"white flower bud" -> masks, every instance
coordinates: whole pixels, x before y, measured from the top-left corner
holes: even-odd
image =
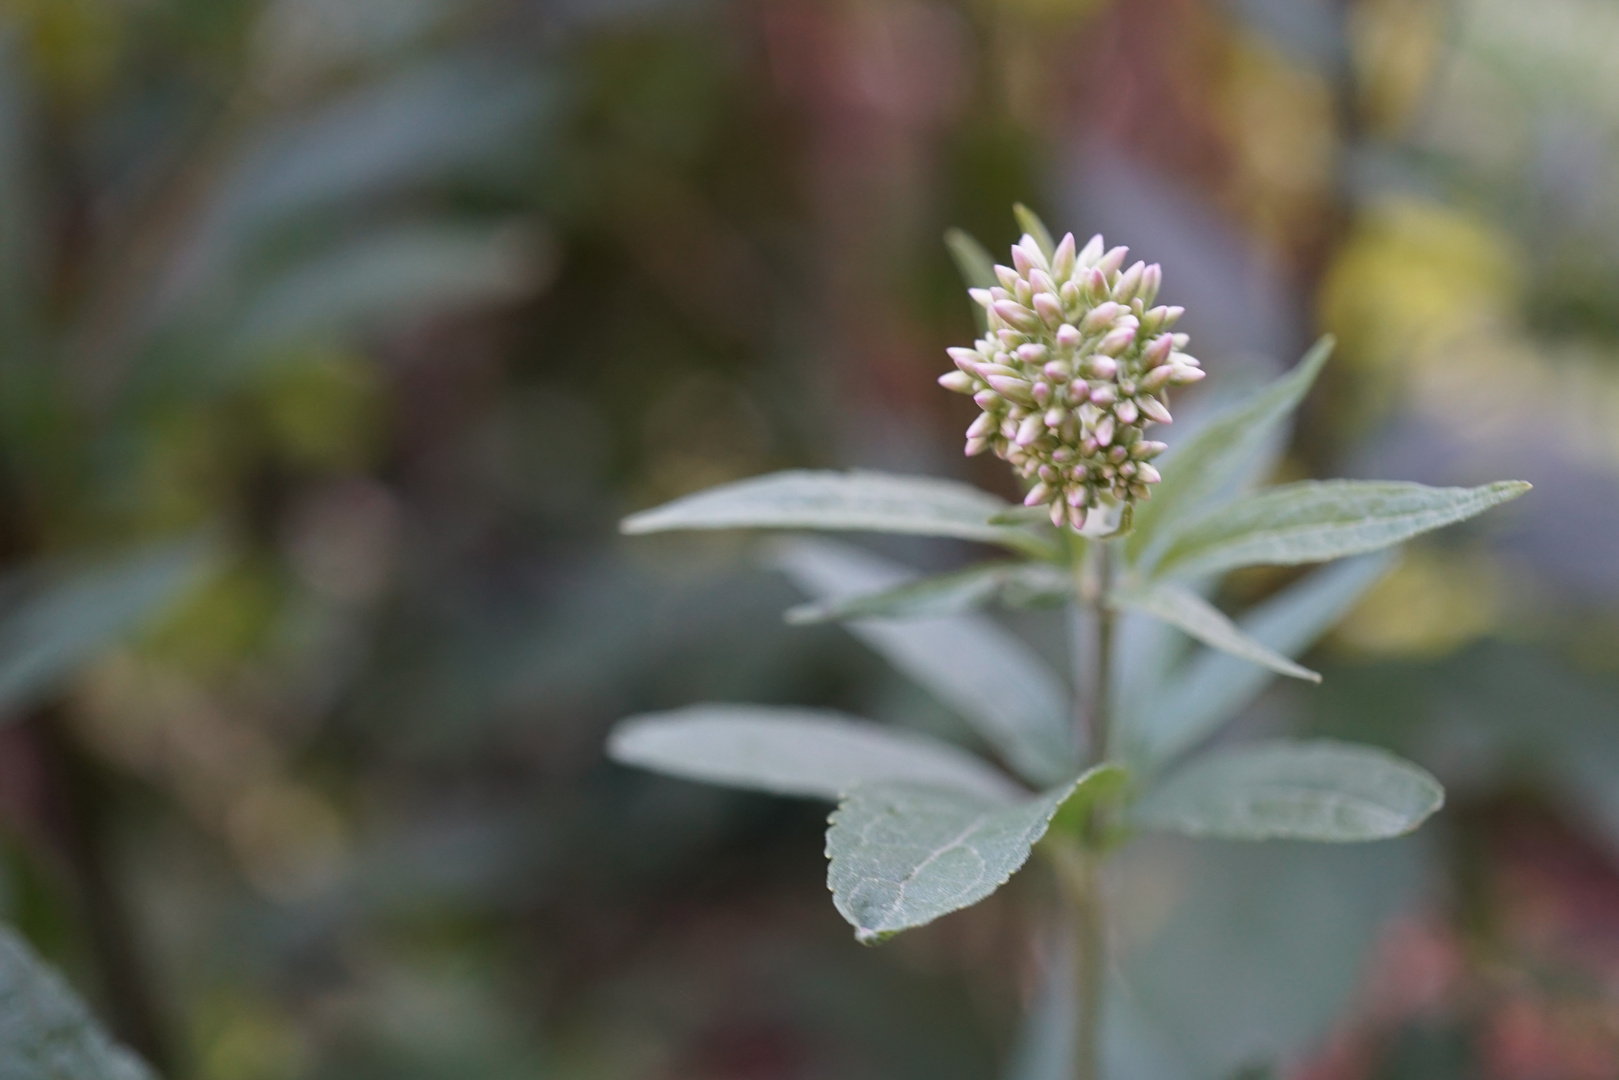
[[[1102,255],[1105,246],[1102,234],[1095,234],[1086,244],[1076,257],[1076,265],[1087,268],[1092,267]]]
[[[1129,250],[1127,247],[1119,246],[1110,250],[1099,259],[1096,264],[1096,269],[1106,276],[1110,277],[1118,272],[1122,266]]]
[[[989,290],[978,288],[973,288],[968,290],[970,298],[974,301],[987,309],[993,306],[995,299]]]
[[[939,377],[938,381],[940,385],[949,390],[959,393],[973,393],[976,384],[972,377],[966,373],[958,370],[947,373]]]
[[[1022,420],[1014,440],[1019,446],[1026,447],[1034,443],[1044,431],[1043,418],[1040,413],[1031,413]]]
[[[1156,397],[1152,395],[1142,394],[1135,399],[1142,413],[1155,422],[1166,425],[1172,423],[1172,417],[1166,406]]]
[[[1076,264],[1076,245],[1072,232],[1066,234],[1056,247],[1052,261],[1052,273],[1058,282],[1067,282]]]
[[[1053,293],[1047,292],[1035,293],[1033,300],[1034,309],[1045,323],[1054,328],[1062,324],[1064,319],[1064,314],[1061,303]]]
[[[1145,307],[1152,305],[1161,287],[1162,281],[1162,270],[1160,264],[1154,263],[1146,267],[1137,296]]]
[[[1113,287],[1112,292],[1113,299],[1122,304],[1128,304],[1134,299],[1141,284],[1145,268],[1145,262],[1138,261],[1122,273]]]

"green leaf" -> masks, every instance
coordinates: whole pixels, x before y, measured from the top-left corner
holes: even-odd
[[[1103,766],[1026,802],[1011,806],[987,802],[957,791],[915,784],[885,783],[856,786],[833,813],[827,837],[828,881],[837,909],[856,929],[857,941],[874,943],[985,899],[1021,867],[1063,803],[1096,785],[1116,783],[1117,766]]]
[[[1009,507],[1003,500],[971,486],[949,480],[861,471],[841,472],[796,470],[769,474],[715,487],[627,517],[620,527],[625,534],[640,534],[673,530],[759,528],[881,532],[950,537],[999,544],[1042,558],[1056,558],[1055,541],[1030,529],[990,524],[989,519]]]
[[[531,290],[537,278],[521,234],[508,227],[406,226],[350,244],[293,269],[263,289],[243,317],[231,343],[228,375],[250,367],[274,350],[337,334],[352,334],[385,323],[421,320],[424,316],[473,305],[514,300]]]
[[[1155,573],[1198,576],[1250,565],[1289,565],[1327,561],[1386,548],[1432,530],[1465,520],[1528,492],[1530,485],[1520,481],[1504,481],[1473,488],[1434,488],[1410,482],[1330,480],[1300,482],[1267,489],[1231,503],[1180,530],[1158,563]]]
[[[876,617],[896,619],[932,617],[965,613],[982,608],[998,599],[1012,607],[1028,607],[1062,603],[1072,595],[1072,577],[1063,569],[1043,563],[985,563],[952,573],[927,577],[879,591],[802,605],[789,610],[785,616],[790,624],[808,624],[839,620]]]
[[[62,682],[122,637],[165,611],[198,582],[213,562],[214,549],[201,538],[142,549],[115,562],[80,568],[69,574],[38,571],[26,576],[47,578],[46,584],[24,589],[24,599],[0,618],[0,717],[12,717],[55,691]]]
[[[1143,766],[1168,758],[1201,740],[1254,700],[1272,679],[1270,671],[1217,651],[1206,651],[1188,661],[1158,692],[1128,712],[1121,725],[1129,760]],[[1349,560],[1310,575],[1247,612],[1236,625],[1249,638],[1285,656],[1295,656],[1307,649],[1391,569],[1395,559],[1388,555],[1375,555]]]
[[[944,234],[944,241],[961,276],[968,288],[993,288],[999,284],[993,272],[994,260],[988,251],[972,236],[959,228],[951,228]],[[988,329],[988,312],[983,306],[975,302],[969,304],[980,334]]]
[[[1019,227],[1027,234],[1032,236],[1042,252],[1049,261],[1053,257],[1056,245],[1053,236],[1042,220],[1025,204],[1018,202],[1013,205],[1013,213]]]
[[[1126,587],[1114,591],[1111,597],[1114,604],[1156,617],[1176,627],[1205,644],[1236,657],[1261,665],[1277,673],[1317,683],[1322,680],[1319,674],[1292,661],[1242,632],[1238,626],[1205,599],[1188,589],[1172,583],[1160,582]]]
[[[1164,539],[1176,523],[1197,512],[1208,497],[1219,492],[1232,476],[1248,471],[1253,458],[1264,453],[1276,430],[1309,391],[1335,344],[1329,335],[1321,339],[1292,370],[1245,401],[1204,425],[1196,434],[1171,449],[1159,466],[1163,478],[1150,499],[1136,506],[1134,532],[1125,543],[1126,558],[1133,565],[1150,566]]]
[[[1377,748],[1323,740],[1310,742],[1277,741],[1211,751],[1169,776],[1134,807],[1133,819],[1137,825],[1195,836],[1239,840],[1287,839],[1342,842],[1385,839],[1410,833],[1444,804],[1444,790],[1432,776],[1413,764]]]
[[[1078,763],[1067,689],[1047,665],[1021,640],[987,617],[972,614],[901,621],[869,619],[845,623],[847,629],[968,721],[1021,776],[1038,786],[1047,786],[1075,773]],[[817,600],[834,601],[896,586],[910,579],[910,570],[850,546],[822,541],[798,540],[777,545],[773,560],[798,586]]]
[[[61,976],[41,961],[17,933],[0,925],[0,1074],[10,1080],[155,1080],[154,1074],[136,1056],[111,1040]]]
[[[773,793],[835,800],[858,784],[876,781],[899,781],[928,784],[963,792],[987,801],[1005,803],[1027,794],[1004,775],[963,749],[924,735],[852,718],[832,711],[747,705],[708,704],[624,719],[615,726],[608,740],[608,755],[615,761],[687,779]]]

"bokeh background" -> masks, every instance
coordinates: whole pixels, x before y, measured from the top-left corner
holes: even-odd
[[[1002,250],[1016,199],[1084,238],[1096,230],[1158,262],[1214,384],[1246,385],[1284,368],[1324,329],[1342,349],[1302,414],[1282,473],[1466,483],[1527,478],[1535,493],[1475,525],[1423,542],[1313,656],[1325,686],[1276,688],[1238,728],[1340,734],[1397,748],[1446,780],[1451,805],[1415,839],[1352,851],[1208,844],[1143,848],[1123,936],[1142,953],[1145,1077],[1611,1079],[1619,1070],[1619,7],[1587,0],[0,0],[0,783],[0,913],[64,970],[115,1032],[173,1079],[1054,1080],[1019,1030],[1042,976],[1024,912],[1043,886],[1034,872],[985,904],[872,951],[856,946],[824,893],[823,808],[638,775],[604,761],[603,733],[619,715],[706,699],[820,703],[948,731],[952,718],[834,628],[788,629],[779,614],[797,598],[740,537],[619,539],[620,515],[713,483],[780,467],[860,465],[1009,485],[1001,469],[958,453],[970,408],[933,384],[973,324],[940,234],[958,224]],[[937,570],[973,553],[932,540],[884,549]],[[1017,626],[1056,655],[1060,623],[1032,615]],[[1251,573],[1226,600],[1261,597],[1280,579]]]

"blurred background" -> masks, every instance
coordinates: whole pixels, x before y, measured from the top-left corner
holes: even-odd
[[[788,629],[779,613],[798,598],[738,537],[619,539],[620,515],[716,482],[788,466],[864,466],[963,478],[1006,492],[1005,469],[958,451],[971,406],[933,384],[974,327],[940,235],[957,224],[1004,252],[1014,200],[1157,261],[1214,384],[1246,385],[1283,369],[1324,329],[1342,346],[1300,419],[1282,475],[1535,483],[1531,498],[1420,545],[1313,656],[1322,688],[1277,687],[1239,728],[1339,734],[1396,748],[1442,776],[1451,805],[1414,839],[1353,850],[1154,844],[1132,857],[1124,942],[1141,976],[1122,1077],[1610,1078],[1619,1072],[1619,6],[1585,0],[0,0],[0,813],[0,913],[64,971],[113,1030],[173,1080],[568,1078],[582,1080],[1049,1080],[1020,1025],[1042,982],[1023,910],[1044,885],[1031,873],[985,904],[873,950],[857,947],[824,893],[823,807],[682,784],[607,764],[602,738],[619,715],[706,699],[817,703],[945,731],[956,721],[835,628]],[[974,553],[934,540],[884,546],[922,568],[947,569]],[[1061,620],[1036,614],[1016,626],[1058,656]],[[1256,573],[1233,581],[1230,602],[1261,597],[1283,579]]]

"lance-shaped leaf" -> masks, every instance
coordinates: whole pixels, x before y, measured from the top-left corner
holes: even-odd
[[[1331,480],[1301,482],[1275,487],[1241,498],[1197,521],[1175,537],[1158,564],[1156,573],[1196,576],[1252,565],[1291,565],[1325,561],[1380,550],[1432,530],[1465,520],[1529,491],[1529,483],[1505,481],[1473,488],[1435,488],[1409,482]]]
[[[1294,662],[1262,643],[1248,636],[1222,612],[1191,590],[1170,582],[1142,584],[1115,590],[1111,597],[1114,604],[1161,619],[1209,646],[1231,655],[1260,665],[1280,674],[1318,683],[1322,680],[1319,674]]]
[[[211,565],[215,551],[206,539],[197,538],[141,549],[112,562],[80,568],[62,575],[45,571],[27,576],[47,578],[45,584],[22,587],[23,599],[0,617],[0,718],[12,717],[57,689],[60,683],[127,633],[158,616],[198,582]]]
[[[1272,679],[1270,671],[1211,649],[1192,658],[1157,692],[1131,708],[1121,727],[1129,759],[1142,765],[1164,760],[1200,741],[1254,700]],[[1349,611],[1361,596],[1388,573],[1395,560],[1387,554],[1359,557],[1313,573],[1247,612],[1237,623],[1239,630],[1250,639],[1289,657],[1300,654]]]
[[[985,563],[952,573],[923,578],[886,589],[802,605],[786,612],[788,623],[807,624],[858,618],[921,618],[960,614],[976,610],[998,600],[1016,608],[1062,603],[1072,595],[1073,583],[1070,573],[1046,563]]]
[[[972,236],[959,228],[950,228],[944,235],[945,244],[964,282],[969,289],[976,288],[990,289],[997,286],[998,282],[993,272],[994,260],[988,251]],[[974,302],[969,305],[973,312],[975,321],[981,334],[988,328],[988,312],[982,305]]]
[[[1388,752],[1372,747],[1323,740],[1307,742],[1277,741],[1217,750],[1198,758],[1165,779],[1134,807],[1133,819],[1139,826],[1203,837],[1243,840],[1288,839],[1343,842],[1385,839],[1409,833],[1443,805],[1444,790],[1428,772]]]
[[[1264,453],[1276,430],[1308,392],[1333,349],[1333,338],[1322,338],[1291,371],[1219,417],[1206,424],[1195,435],[1173,448],[1161,463],[1162,482],[1156,486],[1151,499],[1136,506],[1132,535],[1124,542],[1127,561],[1149,567],[1176,523],[1197,512],[1206,498],[1219,491],[1231,476],[1245,471],[1254,457]]]
[[[632,717],[618,723],[609,738],[608,753],[617,762],[692,780],[786,795],[836,799],[859,784],[880,781],[923,783],[966,793],[986,801],[1004,803],[1028,794],[996,769],[961,748],[924,735],[848,717],[832,711],[747,705],[703,704],[669,712]]]
[[[1024,204],[1020,202],[1013,205],[1013,213],[1018,225],[1026,234],[1031,235],[1048,260],[1054,256],[1056,243],[1051,233],[1045,224],[1034,211]]]
[[[990,519],[1009,508],[1009,503],[969,485],[935,478],[896,475],[866,471],[839,472],[794,470],[770,474],[715,487],[630,516],[621,524],[622,532],[634,534],[693,529],[802,529],[881,532],[950,537],[1003,545],[1039,557],[1055,557],[1054,541],[1030,528],[990,524]]]
[[[1067,691],[1055,674],[1025,643],[990,619],[974,614],[900,621],[867,618],[846,623],[846,628],[968,721],[1022,777],[1042,788],[1074,774],[1078,761]],[[774,561],[800,588],[819,600],[835,600],[897,586],[911,579],[910,570],[850,546],[823,541],[797,540],[777,545]]]
[[[882,783],[855,787],[832,815],[827,837],[828,881],[837,908],[856,929],[856,940],[869,944],[981,901],[1005,883],[1026,861],[1033,845],[1044,835],[1053,816],[1069,798],[1090,799],[1118,789],[1123,769],[1103,765],[1038,797],[1010,806],[986,801],[958,791],[918,784]]]
[[[155,1080],[154,1074],[134,1055],[111,1040],[62,977],[40,960],[21,937],[8,928],[0,927],[0,1074],[11,1080]]]

